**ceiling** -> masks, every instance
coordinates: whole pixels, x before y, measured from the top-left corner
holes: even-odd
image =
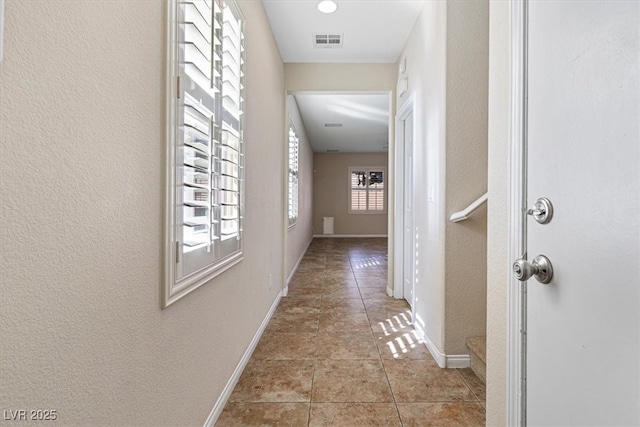
[[[396,63],[423,5],[424,0],[334,0],[338,5],[337,12],[330,14],[320,13],[317,9],[318,0],[262,0],[270,25],[284,62],[289,63]],[[315,92],[295,95],[313,151],[320,152],[335,150],[342,152],[386,152],[388,145],[389,119],[389,99],[387,94],[333,94]],[[319,35],[340,35],[342,46],[331,48],[315,47],[315,37]],[[324,127],[328,124],[342,123],[342,127]]]
[[[385,94],[347,94],[309,93],[307,94],[296,94],[295,96],[308,138],[314,152],[322,153],[331,150],[337,150],[341,152],[387,152],[388,148],[389,116],[389,96]]]
[[[318,0],[262,0],[274,35],[284,62],[365,63],[396,63],[424,2],[420,0],[334,0],[338,5],[338,10],[331,14],[320,13],[317,9]],[[334,49],[314,48],[314,34],[342,34],[343,47]]]

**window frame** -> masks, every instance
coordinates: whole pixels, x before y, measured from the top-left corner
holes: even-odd
[[[293,228],[297,223],[299,216],[299,169],[300,147],[300,139],[293,121],[289,118],[288,140],[287,163],[288,174],[287,175],[287,211],[288,229]]]
[[[234,182],[237,187],[237,202],[230,206],[237,206],[237,246],[233,244],[231,253],[223,256],[221,250],[215,248],[216,238],[223,242],[222,221],[223,201],[218,201],[226,184],[214,184],[214,178],[225,183],[220,167],[224,160],[220,154],[228,142],[224,142],[222,122],[224,113],[222,90],[223,81],[222,60],[219,65],[219,74],[212,70],[210,80],[213,87],[219,88],[220,92],[210,97],[216,105],[214,116],[210,117],[208,149],[208,165],[205,171],[208,175],[207,222],[209,238],[205,244],[211,260],[202,263],[202,267],[183,274],[185,255],[190,256],[183,250],[184,242],[180,242],[180,236],[184,235],[187,223],[184,218],[185,200],[185,147],[190,148],[184,141],[185,129],[185,102],[187,91],[182,76],[186,68],[181,62],[180,44],[181,24],[179,7],[185,0],[168,0],[165,25],[166,31],[165,57],[166,61],[165,76],[166,99],[165,106],[165,204],[164,237],[164,277],[162,289],[161,307],[165,308],[234,266],[243,260],[244,176],[243,124],[245,107],[244,96],[244,74],[246,69],[244,58],[244,27],[245,19],[235,0],[211,0],[211,10],[218,8],[220,26],[215,28],[215,16],[212,14],[210,43],[212,51],[219,42],[219,53],[223,53],[222,31],[217,40],[213,34],[216,30],[221,31],[224,25],[223,9],[227,6],[240,25],[239,36],[235,40],[241,45],[238,50],[240,59],[238,83],[241,87],[237,100],[240,113],[237,123],[238,129],[237,158],[238,175]],[[211,62],[216,60],[215,53],[211,53]]]
[[[387,193],[387,168],[382,166],[348,166],[348,198],[347,202],[348,210],[348,214],[353,215],[363,214],[366,215],[382,215],[387,214],[388,206]],[[353,209],[352,198],[353,187],[352,182],[352,175],[354,171],[364,171],[367,177],[367,180],[365,189],[367,209],[361,210]],[[369,209],[369,195],[371,190],[369,187],[370,184],[369,179],[371,172],[383,172],[383,210],[375,210]]]

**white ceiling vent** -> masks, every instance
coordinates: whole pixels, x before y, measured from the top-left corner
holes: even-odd
[[[315,48],[328,49],[333,49],[342,48],[343,44],[343,36],[340,34],[316,34],[313,36],[314,46]]]

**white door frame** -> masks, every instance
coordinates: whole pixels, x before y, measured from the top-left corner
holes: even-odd
[[[508,193],[508,246],[505,267],[507,271],[508,301],[507,372],[507,426],[526,426],[526,283],[519,282],[512,273],[511,266],[515,260],[526,255],[526,215],[523,209],[526,205],[527,159],[527,46],[528,42],[527,25],[528,0],[511,0],[510,5],[510,98],[508,160],[509,186]]]
[[[395,145],[395,171],[394,192],[394,258],[394,287],[393,296],[398,299],[405,298],[404,291],[404,234],[404,166],[405,158],[404,135],[404,127],[403,122],[411,115],[413,121],[412,132],[413,130],[412,140],[415,141],[415,116],[414,112],[415,100],[415,92],[408,98],[396,114],[395,125],[396,132]]]

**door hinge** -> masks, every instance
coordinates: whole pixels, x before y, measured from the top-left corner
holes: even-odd
[[[181,97],[181,91],[182,93],[181,86],[181,81],[180,76],[177,76],[176,79],[177,94],[177,99],[180,99]]]
[[[180,242],[178,241],[176,241],[176,250],[175,248],[176,256],[176,263],[179,263],[180,261]]]

